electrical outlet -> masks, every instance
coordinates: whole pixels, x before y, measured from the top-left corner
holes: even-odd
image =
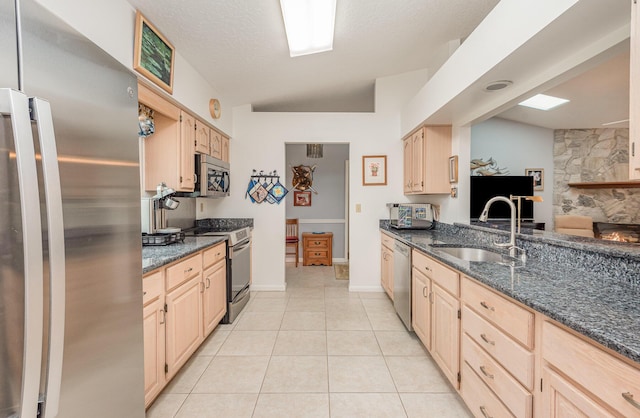
[[[356,204],[355,207],[355,212],[357,213],[361,213],[361,204]]]
[[[200,204],[200,212],[203,212],[204,210],[204,204],[202,201]]]
[[[458,196],[458,188],[456,187],[451,187],[451,197],[453,198],[457,198]]]

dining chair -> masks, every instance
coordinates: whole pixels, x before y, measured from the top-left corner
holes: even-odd
[[[286,251],[285,256],[289,254],[295,254],[295,266],[298,267],[299,257],[299,234],[298,229],[299,223],[297,218],[295,219],[286,219]],[[293,248],[296,252],[289,252],[289,248]]]

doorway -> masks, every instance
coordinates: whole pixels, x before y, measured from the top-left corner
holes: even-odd
[[[348,264],[349,244],[348,213],[349,191],[349,144],[329,143],[318,143],[322,147],[321,158],[312,158],[307,153],[307,144],[285,144],[286,177],[286,187],[290,189],[291,196],[286,201],[285,213],[287,219],[296,218],[299,224],[299,265],[302,266],[304,257],[302,238],[302,233],[332,233],[332,265]],[[294,176],[292,168],[301,165],[310,167],[313,173],[313,180],[310,188],[302,193],[292,186],[292,181]],[[288,268],[291,264],[295,267],[294,256],[287,254],[284,260]]]

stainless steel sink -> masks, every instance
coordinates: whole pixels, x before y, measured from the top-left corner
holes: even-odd
[[[511,257],[492,250],[482,248],[461,246],[443,245],[434,244],[433,248],[459,259],[472,262],[510,263],[515,260]]]

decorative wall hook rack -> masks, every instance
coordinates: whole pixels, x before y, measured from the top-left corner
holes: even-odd
[[[254,169],[250,177],[245,197],[250,199],[254,203],[258,203],[259,204],[265,201],[272,204],[275,203],[279,204],[288,192],[288,191],[280,182],[280,176],[278,175],[276,170],[274,170],[265,174],[264,170],[258,171]]]

